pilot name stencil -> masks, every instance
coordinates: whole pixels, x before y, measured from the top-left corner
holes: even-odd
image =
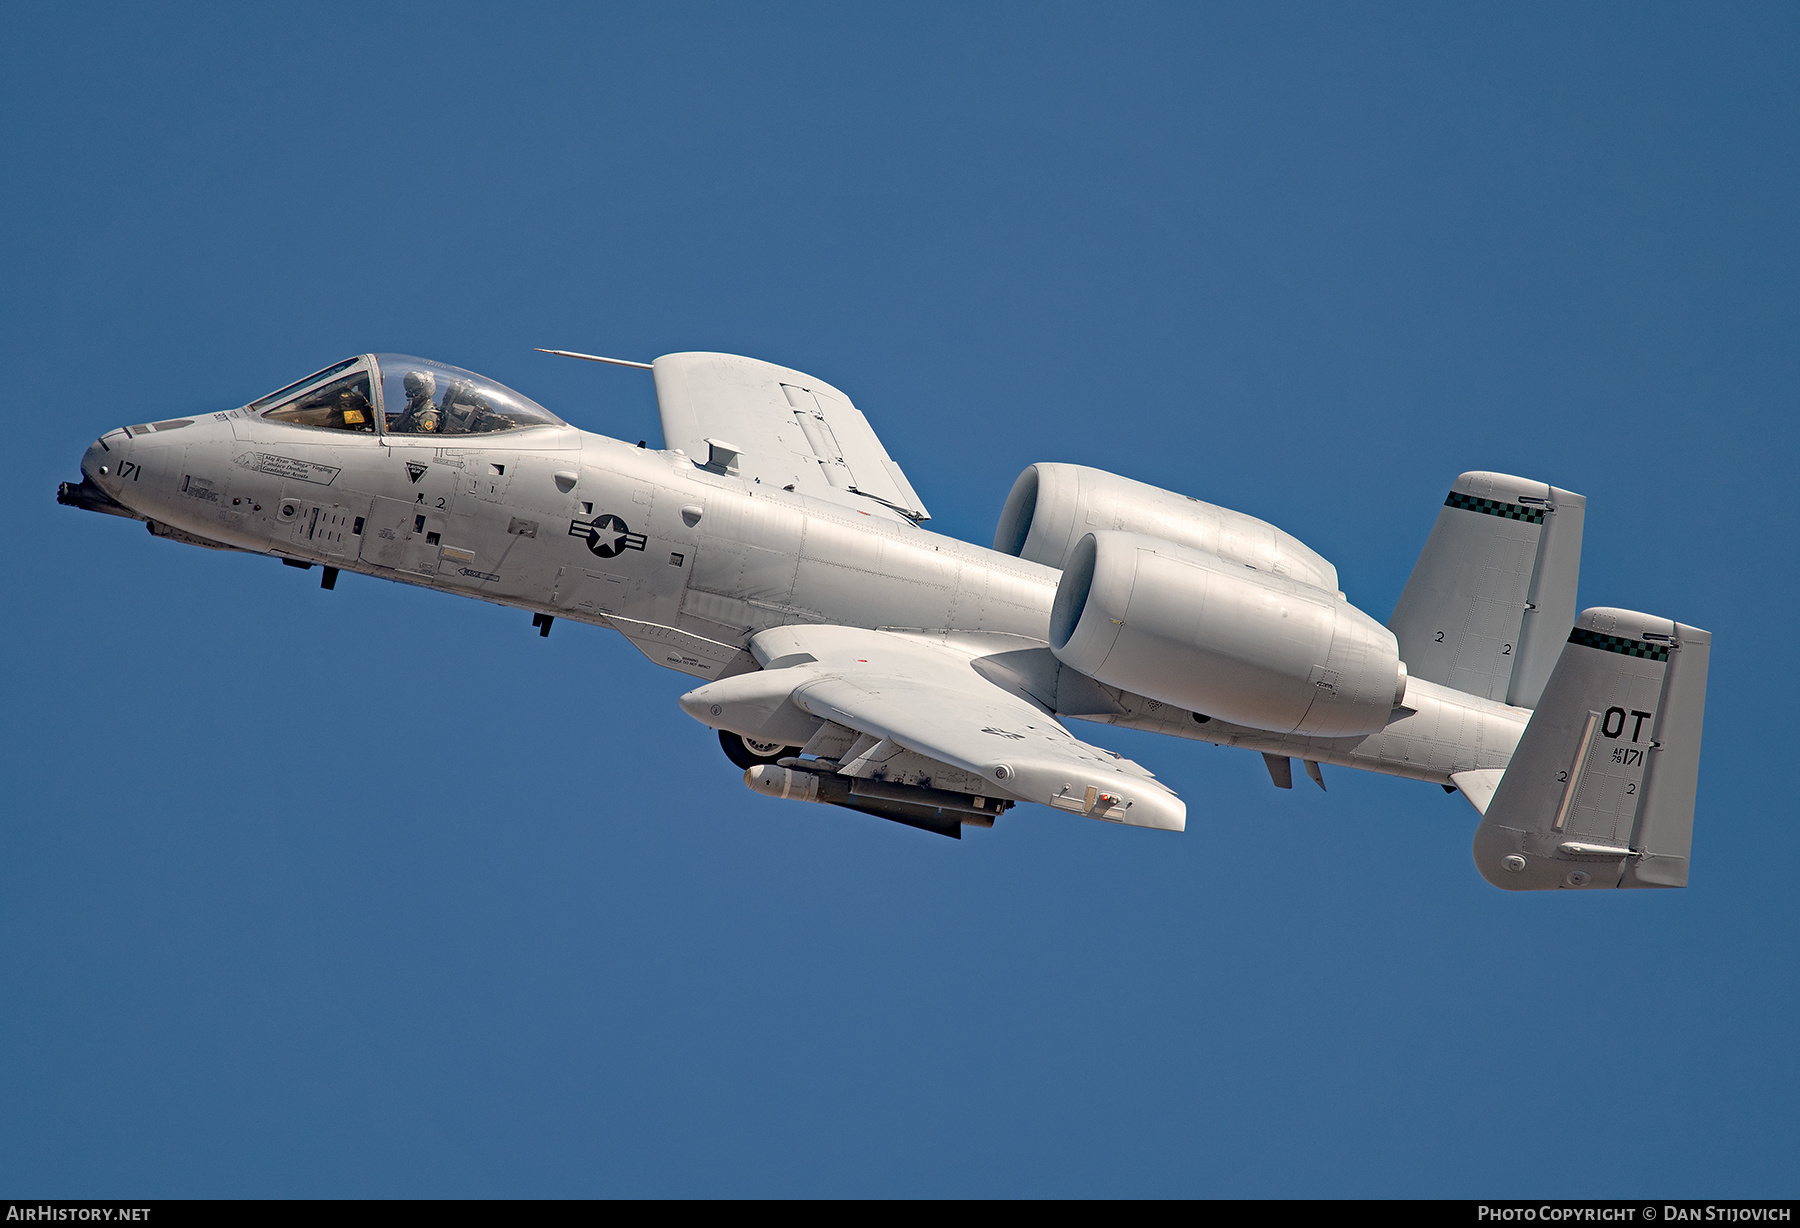
[[[235,458],[234,463],[249,470],[273,476],[323,485],[330,485],[340,472],[339,468],[315,463],[296,458],[257,452],[247,452]]]
[[[577,518],[571,522],[568,535],[585,539],[588,549],[597,557],[612,558],[626,550],[644,551],[647,538],[642,534],[632,533],[622,518],[609,514],[601,514],[590,521]]]

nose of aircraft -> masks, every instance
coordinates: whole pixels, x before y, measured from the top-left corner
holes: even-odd
[[[122,428],[108,432],[87,448],[80,465],[83,480],[79,484],[61,483],[58,490],[58,503],[116,515],[133,516],[139,515],[122,496],[126,493],[129,477],[135,472],[131,434]]]
[[[118,428],[103,435],[87,448],[81,463],[81,471],[86,481],[92,483],[114,499],[120,499],[130,485],[142,458],[135,455],[139,450],[135,445],[131,432],[124,428]]]
[[[129,446],[129,438],[121,429],[110,433],[116,437],[112,442],[104,442],[100,439],[89,445],[82,459],[80,468],[84,478],[102,486],[115,477],[117,462]]]

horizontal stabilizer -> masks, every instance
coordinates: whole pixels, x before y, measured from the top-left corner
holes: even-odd
[[[1575,614],[1585,497],[1535,481],[1496,473],[1470,472],[1457,477],[1389,622],[1410,676],[1485,698],[1522,707],[1534,707],[1559,654]]]
[[[1485,813],[1503,776],[1503,769],[1471,769],[1451,773],[1451,784],[1463,794],[1480,815]]]
[[[1492,884],[1510,890],[1610,887],[1679,887],[1687,884],[1711,633],[1637,612],[1590,608],[1578,618],[1515,753],[1477,829],[1473,855],[1482,874]]]

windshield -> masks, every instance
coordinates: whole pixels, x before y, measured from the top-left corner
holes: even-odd
[[[344,360],[329,367],[279,389],[251,403],[247,408],[250,412],[259,412],[280,401],[300,389],[357,365],[359,357]]]
[[[265,416],[270,419],[301,425],[373,433],[375,429],[373,410],[369,395],[369,378],[367,372],[359,372],[303,394],[288,405],[269,411]]]
[[[385,431],[390,434],[445,435],[479,434],[542,425],[562,425],[561,420],[529,398],[473,372],[415,357],[395,354],[374,355],[380,375]]]

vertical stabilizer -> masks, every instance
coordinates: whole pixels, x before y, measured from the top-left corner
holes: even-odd
[[[1482,875],[1495,885],[1510,890],[1617,887],[1681,887],[1687,882],[1711,636],[1708,632],[1644,614],[1616,609],[1591,609],[1581,613],[1476,833],[1473,853]]]
[[[1575,615],[1585,497],[1528,479],[1488,472],[1469,472],[1457,478],[1387,626],[1395,633],[1410,675],[1480,697],[1524,707],[1534,707],[1556,663]]]

